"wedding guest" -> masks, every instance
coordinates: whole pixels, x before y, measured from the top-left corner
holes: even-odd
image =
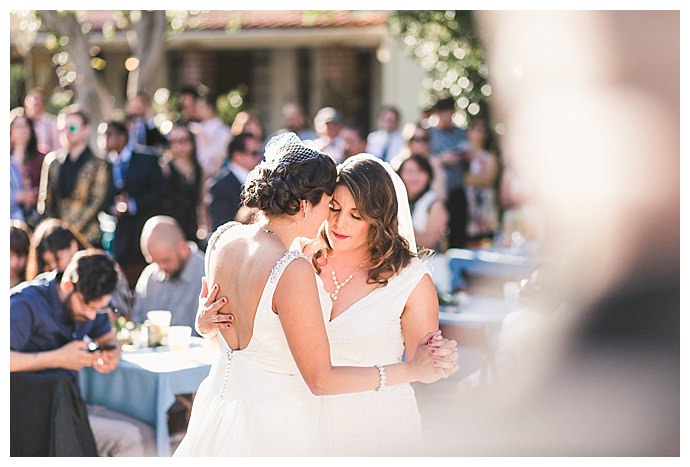
[[[43,274],[52,272],[56,270],[60,272],[64,271],[74,254],[78,251],[93,248],[82,236],[75,232],[61,220],[49,218],[42,221],[36,228],[31,237],[27,268],[27,279],[32,280]],[[111,319],[115,320],[119,314],[130,318],[132,311],[133,295],[128,283],[127,279],[117,263],[115,265],[118,276],[117,286],[112,295]]]
[[[121,349],[105,312],[117,281],[114,262],[99,250],[86,250],[75,254],[63,273],[55,272],[36,281],[28,282],[13,289],[10,298],[10,372],[33,372],[46,371],[66,373],[77,383],[78,371],[87,366],[103,373],[109,373],[115,370],[120,363]],[[152,427],[131,417],[97,406],[89,409],[89,420],[100,456],[140,456],[154,454],[154,436]],[[86,352],[89,341],[111,349],[94,352]]]
[[[167,136],[169,146],[159,160],[163,177],[163,192],[161,196],[161,214],[170,216],[177,220],[184,233],[186,239],[198,244],[207,237],[206,231],[201,232],[202,226],[206,225],[203,202],[203,171],[197,159],[197,151],[194,136],[186,125],[175,124]]]
[[[408,123],[403,127],[402,134],[406,145],[392,159],[390,163],[394,170],[398,170],[403,161],[413,155],[420,155],[426,158],[432,167],[433,175],[431,188],[443,201],[448,197],[445,178],[445,172],[440,158],[435,157],[431,157],[430,140],[430,130],[421,123]]]
[[[21,172],[17,164],[10,160],[9,162],[10,166],[9,174],[10,178],[10,219],[15,219],[24,222],[25,220],[24,212],[18,200],[24,191],[24,185],[22,179]]]
[[[340,136],[344,142],[343,149],[344,158],[346,159],[357,154],[364,153],[366,150],[367,142],[366,138],[367,134],[363,127],[357,123],[351,122],[344,125],[340,132]]]
[[[59,115],[57,123],[62,145],[61,149],[46,156],[42,169],[38,201],[38,212],[43,216],[63,219],[76,231],[83,235],[92,246],[100,246],[102,233],[99,226],[98,213],[105,208],[112,187],[110,163],[92,152],[88,145],[91,129],[89,116],[77,107],[66,107]]]
[[[344,142],[340,135],[343,119],[341,113],[333,107],[324,107],[318,111],[314,118],[314,126],[319,137],[313,142],[317,149],[330,156],[337,162],[342,162],[344,159]]]
[[[216,230],[219,226],[229,221],[236,220],[236,216],[241,206],[241,194],[242,188],[250,171],[261,161],[262,156],[260,144],[250,133],[242,133],[235,136],[228,148],[229,156],[218,176],[211,180],[208,192],[208,218],[211,232]]]
[[[201,289],[201,279],[204,274],[204,255],[198,249],[195,243],[187,241],[178,223],[170,216],[154,216],[145,223],[141,236],[141,249],[148,263],[138,280],[136,285],[133,318],[135,322],[143,322],[146,318],[146,312],[156,309],[170,310],[172,314],[171,324],[194,326],[199,293]]]
[[[34,88],[27,92],[24,101],[24,108],[27,117],[31,119],[36,134],[37,144],[37,148],[40,153],[46,154],[52,151],[60,149],[61,145],[59,139],[56,120],[56,117],[45,110],[45,95],[43,90],[39,88]]]
[[[195,135],[198,160],[204,172],[206,178],[215,176],[218,172],[227,154],[227,148],[232,136],[230,128],[217,116],[216,109],[216,96],[208,93],[197,98],[196,103],[196,115],[199,120],[189,127]]]
[[[317,140],[317,135],[308,125],[302,107],[294,103],[286,103],[281,110],[282,120],[282,128],[277,131],[273,136],[288,132],[294,132],[302,140]]]
[[[23,222],[16,220],[10,220],[10,233],[9,237],[10,249],[10,288],[11,288],[26,280],[26,269],[29,251],[30,233],[28,226]]]
[[[428,159],[420,155],[412,155],[403,162],[397,171],[404,183],[408,194],[415,237],[418,245],[437,251],[442,250],[442,244],[447,233],[448,213],[443,202],[431,188],[433,177],[433,171]]]
[[[240,134],[245,133],[251,134],[258,143],[263,147],[265,137],[265,133],[257,111],[240,111],[235,117],[231,126],[231,133],[233,138]]]
[[[114,193],[112,203],[107,209],[109,214],[118,219],[110,249],[125,274],[132,289],[146,264],[146,261],[138,247],[142,228],[147,219],[161,212],[161,200],[163,192],[163,179],[157,156],[142,145],[131,146],[128,142],[129,135],[125,126],[118,121],[107,121],[105,125],[105,148],[112,166]]]
[[[399,128],[400,122],[400,111],[394,106],[387,105],[380,108],[377,117],[377,130],[370,133],[367,137],[367,141],[366,152],[376,155],[385,161],[390,162],[393,157],[401,151],[404,146],[404,142],[402,134]]]
[[[467,239],[476,243],[486,239],[492,240],[499,225],[499,218],[498,197],[496,188],[499,174],[499,164],[497,155],[489,150],[489,129],[485,120],[481,118],[475,118],[470,124],[468,131],[469,146],[462,156],[468,162],[468,169],[465,175],[465,187],[468,207],[467,230]]]
[[[15,108],[10,113],[10,159],[20,170],[22,189],[16,193],[16,199],[22,210],[24,218],[31,227],[35,227],[40,218],[36,208],[44,154],[38,150],[37,139],[33,121],[27,117],[22,108]]]
[[[179,108],[180,113],[179,118],[176,123],[188,127],[189,123],[198,121],[198,118],[196,114],[196,101],[200,94],[200,86],[190,85],[185,85],[178,90],[176,94],[180,109]]]
[[[126,108],[126,119],[129,135],[127,144],[132,149],[138,152],[153,152],[159,155],[168,143],[156,125],[153,118],[153,109],[151,97],[143,91],[139,91],[136,95],[127,101]],[[138,148],[143,145],[146,149]]]

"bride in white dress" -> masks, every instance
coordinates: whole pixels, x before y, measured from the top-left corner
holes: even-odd
[[[314,263],[324,284],[332,299],[332,310],[326,326],[334,365],[370,366],[380,362],[389,364],[402,362],[403,352],[408,359],[413,357],[419,341],[428,329],[438,329],[438,305],[436,293],[426,261],[417,257],[414,234],[405,187],[402,181],[389,165],[374,156],[363,154],[346,159],[338,168],[338,181],[329,208],[331,212],[321,234],[324,248],[315,255]],[[328,453],[334,455],[399,455],[419,453],[422,434],[420,417],[413,389],[409,384],[400,384],[381,392],[376,391],[326,396],[322,402],[322,420],[326,427]]]
[[[456,372],[457,350],[453,341],[443,341],[437,333],[428,332],[419,341],[414,356],[403,363],[379,362],[366,366],[332,366],[324,320],[330,317],[330,299],[300,248],[300,237],[312,237],[326,218],[335,184],[335,165],[330,158],[303,145],[295,135],[289,134],[272,139],[266,147],[266,160],[249,175],[243,196],[245,204],[263,211],[268,222],[251,225],[227,224],[214,233],[207,248],[207,277],[226,298],[213,308],[213,318],[222,323],[232,311],[232,327],[221,325],[213,329],[218,352],[210,373],[198,389],[187,433],[174,455],[218,456],[231,455],[303,455],[324,454],[319,436],[321,400],[314,396],[376,390],[388,391],[395,386],[415,381],[429,383]],[[426,344],[433,338],[434,345]]]

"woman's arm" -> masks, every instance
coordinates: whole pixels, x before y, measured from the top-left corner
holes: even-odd
[[[405,305],[401,319],[402,331],[405,344],[405,354],[407,359],[412,358],[417,350],[417,343],[426,332],[428,330],[434,330],[439,329],[439,305],[435,287],[429,275],[425,274],[410,294]]]
[[[430,207],[429,213],[425,230],[423,231],[415,231],[415,237],[418,245],[433,249],[443,236],[448,224],[449,218],[448,212],[441,201],[435,201]]]
[[[379,387],[380,378],[378,369],[374,367],[333,367],[331,363],[330,350],[322,312],[318,298],[318,292],[312,265],[306,261],[297,259],[287,266],[278,283],[274,296],[274,309],[278,314],[291,351],[297,365],[306,383],[314,394],[321,395],[359,392],[373,390]],[[436,355],[432,355],[432,348],[425,343],[433,337],[433,331],[419,336],[413,357],[404,363],[385,365],[386,384],[390,385],[418,381],[429,383],[446,376],[443,369],[456,369],[457,349],[433,349]],[[426,329],[437,329],[437,324]]]

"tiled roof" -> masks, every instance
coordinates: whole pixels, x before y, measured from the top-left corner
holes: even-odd
[[[216,30],[237,27],[243,29],[292,28],[345,27],[359,27],[386,24],[389,12],[380,10],[361,10],[357,11],[347,10],[285,10],[281,11],[271,10],[212,10],[210,11],[201,11],[196,14],[187,17],[187,29],[208,30]],[[113,20],[113,11],[106,10],[88,11],[88,17],[94,30],[100,30],[105,23]]]

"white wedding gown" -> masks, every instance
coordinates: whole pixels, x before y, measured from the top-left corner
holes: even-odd
[[[371,391],[322,397],[322,421],[326,438],[324,447],[328,455],[380,455],[397,456],[415,453],[422,439],[421,421],[413,389],[409,383],[386,387],[383,391]],[[425,274],[429,274],[428,266],[421,260],[414,258],[411,263],[399,274],[390,279],[386,287],[375,289],[340,314],[327,325],[333,365],[372,366],[379,364],[390,364],[402,362],[404,343],[401,326],[401,315],[409,295]]]
[[[247,347],[239,351],[232,351],[220,333],[216,333],[218,344],[218,355],[212,366],[208,377],[201,383],[194,401],[191,417],[186,434],[174,455],[179,456],[283,456],[320,455],[323,443],[320,438],[319,419],[320,399],[311,393],[299,372],[290,351],[278,315],[272,311],[273,296],[278,281],[287,265],[296,258],[304,256],[299,250],[289,250],[274,267],[265,286],[257,309],[252,337]],[[320,298],[326,318],[330,312],[330,300],[325,291]]]
[[[288,263],[301,255],[297,241],[273,269],[265,286],[257,309],[252,337],[247,347],[240,351],[232,351],[221,335],[217,333],[218,353],[208,376],[201,384],[196,395],[187,432],[173,456],[254,456],[406,454],[421,440],[420,418],[412,387],[408,384],[390,386],[379,392],[374,390],[360,393],[317,397],[310,392],[295,364],[278,317],[271,308],[277,282]],[[316,276],[321,303],[330,343],[333,365],[366,366],[401,362],[404,349],[400,318],[409,294],[429,270],[421,260],[413,259],[410,265],[391,279],[386,287],[375,289],[330,322],[331,302],[320,278]]]

